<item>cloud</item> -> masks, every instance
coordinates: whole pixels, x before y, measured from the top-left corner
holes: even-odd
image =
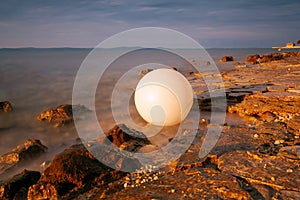
[[[55,46],[89,46],[104,39],[112,34],[131,28],[147,26],[158,26],[175,29],[183,32],[193,37],[194,39],[204,41],[208,46],[213,39],[220,40],[220,44],[229,46],[232,45],[232,41],[236,40],[237,45],[245,45],[245,41],[258,46],[262,44],[269,46],[278,41],[296,40],[300,36],[298,25],[300,18],[299,10],[300,2],[296,0],[275,0],[271,1],[263,0],[255,0],[251,1],[239,0],[216,1],[172,0],[142,0],[138,1],[130,0],[111,0],[90,1],[84,0],[44,1],[32,0],[22,1],[13,0],[1,2],[0,10],[0,46],[16,46],[20,45]],[[216,42],[211,42],[212,46]]]

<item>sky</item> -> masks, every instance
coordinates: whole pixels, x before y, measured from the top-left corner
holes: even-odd
[[[0,5],[0,48],[19,47],[85,47],[89,48],[94,47],[107,38],[122,31],[134,28],[145,27],[161,27],[173,29],[181,32],[191,37],[207,48],[214,48],[267,47],[284,45],[288,42],[295,42],[300,39],[300,0],[294,0],[222,0],[211,0],[207,1],[197,0],[98,0],[91,1],[85,0],[53,0],[49,1],[37,0],[1,0]]]

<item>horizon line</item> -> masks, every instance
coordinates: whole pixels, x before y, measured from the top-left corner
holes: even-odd
[[[35,49],[98,49],[95,47],[69,47],[65,46],[67,47],[0,47],[0,49]],[[272,47],[202,47],[205,49],[272,49]],[[109,49],[126,48],[142,48],[144,47],[135,46],[137,47],[124,46],[123,47],[119,47],[105,48],[98,48],[101,49]],[[155,47],[152,49],[157,48],[161,48],[163,49],[165,47]],[[176,49],[189,49],[187,48],[173,48]],[[165,49],[167,49],[166,47]]]

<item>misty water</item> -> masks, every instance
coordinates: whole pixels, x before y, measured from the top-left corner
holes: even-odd
[[[14,109],[12,113],[0,113],[0,153],[1,155],[9,151],[29,138],[39,139],[45,145],[49,148],[49,153],[36,162],[31,166],[33,169],[40,170],[39,164],[44,160],[51,160],[54,154],[74,143],[79,136],[73,125],[66,125],[62,127],[56,128],[51,125],[36,120],[36,117],[43,111],[48,108],[54,108],[62,104],[72,104],[72,93],[74,81],[79,68],[91,49],[0,49],[0,101],[10,101]],[[135,66],[150,62],[163,63],[176,68],[182,71],[186,66],[185,62],[170,55],[151,51],[144,51],[118,59],[107,69],[103,75],[104,78],[99,82],[95,99],[95,109],[100,124],[104,131],[111,129],[115,123],[111,113],[110,105],[111,93],[116,83],[126,71]],[[221,72],[235,68],[233,62],[223,63],[218,62],[220,57],[227,55],[232,55],[236,62],[243,63],[247,55],[252,54],[263,54],[276,51],[271,49],[207,49],[208,52]],[[139,121],[138,116],[133,116],[134,120]],[[136,70],[136,81],[139,77]]]

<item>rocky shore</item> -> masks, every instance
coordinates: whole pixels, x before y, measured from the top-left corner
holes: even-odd
[[[141,165],[138,160],[123,153],[123,149],[132,152],[138,152],[142,149],[153,144],[143,134],[121,124],[117,125],[107,132],[104,139],[91,141],[87,144],[77,143],[57,154],[42,173],[23,169],[13,177],[0,180],[0,199],[121,199],[300,199],[300,57],[299,53],[285,53],[263,55],[251,55],[246,58],[244,66],[221,74],[225,84],[228,114],[226,124],[217,124],[223,128],[222,134],[214,148],[204,160],[199,159],[198,154],[206,132],[209,127],[216,125],[209,123],[209,117],[200,120],[197,134],[190,148],[178,159],[173,161],[163,168],[158,170],[153,166],[139,169]],[[39,140],[31,139],[21,144],[10,152],[0,156],[0,176],[15,169],[21,169],[24,162],[34,162],[35,158],[47,152],[47,148]],[[36,118],[41,121],[46,121],[58,128],[65,125],[73,126],[72,106],[73,105],[62,105],[54,109],[47,109]],[[184,73],[197,91],[198,100],[201,110],[209,113],[211,109],[211,98],[217,98],[209,95],[201,74],[193,73]],[[115,170],[99,162],[86,148],[95,148],[105,161],[115,164]],[[13,111],[10,103],[0,102],[0,112]],[[118,150],[103,147],[101,144],[109,144],[117,146]],[[73,106],[84,113],[89,111],[82,106]],[[138,169],[131,173],[122,172]],[[131,135],[136,135],[138,139]]]

